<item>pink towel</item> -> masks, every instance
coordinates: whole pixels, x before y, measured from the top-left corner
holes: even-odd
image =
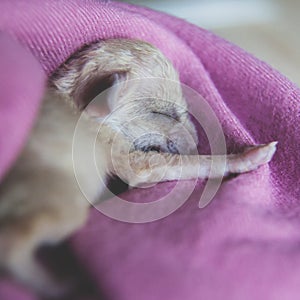
[[[82,45],[102,38],[127,37],[145,40],[159,47],[174,64],[180,73],[181,81],[199,92],[213,108],[223,127],[228,147],[237,150],[247,144],[279,141],[278,150],[271,163],[254,172],[244,174],[225,182],[210,205],[203,209],[198,209],[197,204],[204,183],[199,182],[191,196],[183,206],[165,219],[146,224],[128,224],[109,219],[92,208],[88,224],[70,240],[69,245],[76,258],[98,290],[112,300],[182,300],[209,299],[252,300],[299,299],[300,289],[300,238],[299,234],[300,154],[299,149],[300,91],[293,83],[267,65],[237,47],[206,31],[177,18],[143,8],[117,2],[90,0],[1,0],[0,5],[0,91],[0,177],[12,165],[25,140],[35,116],[43,89],[45,77],[42,70],[48,75],[76,49]],[[172,187],[172,183],[162,183],[149,190],[130,190],[125,196],[136,202],[158,198]],[[11,283],[0,282],[0,300],[34,299],[34,296]],[[196,102],[190,102],[192,109],[198,106]]]

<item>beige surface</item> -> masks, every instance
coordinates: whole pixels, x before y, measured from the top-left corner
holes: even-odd
[[[213,29],[215,33],[240,46],[244,49],[252,53],[257,57],[269,63],[278,70],[299,86],[300,86],[300,36],[299,32],[300,26],[300,1],[294,0],[290,0],[286,1],[282,0],[277,2],[279,5],[279,14],[271,21],[264,24],[247,25],[236,27]]]
[[[257,57],[267,62],[286,76],[300,87],[300,33],[298,32],[300,28],[300,0],[185,0],[184,2],[179,0],[124,0],[127,2],[148,6],[154,9],[161,10],[183,18],[200,26],[208,29],[243,48]]]

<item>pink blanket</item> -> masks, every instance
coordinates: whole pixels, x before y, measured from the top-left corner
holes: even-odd
[[[198,209],[197,205],[203,184],[199,182],[190,198],[181,208],[165,219],[146,224],[129,224],[111,220],[92,208],[88,224],[70,240],[69,247],[90,280],[96,285],[95,299],[99,299],[97,292],[105,294],[107,299],[120,300],[181,300],[210,299],[250,300],[299,299],[300,289],[300,203],[300,153],[299,149],[300,91],[293,83],[267,65],[237,47],[206,31],[179,19],[143,8],[115,2],[91,0],[1,0],[0,8],[0,177],[4,175],[13,163],[21,148],[31,127],[42,95],[45,77],[81,45],[103,38],[126,37],[143,39],[159,47],[172,61],[180,73],[181,81],[199,92],[213,108],[223,126],[228,147],[237,150],[247,144],[279,141],[278,150],[272,162],[256,171],[242,175],[225,182],[210,205],[203,209]],[[34,300],[32,293],[11,282],[0,281],[0,300]],[[130,190],[126,196],[134,201],[157,198],[171,187],[173,183],[162,183],[149,190]],[[191,107],[196,107],[198,103],[190,103]],[[91,299],[82,295],[83,300]]]

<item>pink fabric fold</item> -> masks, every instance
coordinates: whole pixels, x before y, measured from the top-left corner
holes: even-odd
[[[0,32],[0,47],[1,51],[0,60],[0,135],[0,180],[14,160],[19,152],[33,123],[43,91],[44,87],[45,76],[39,63],[34,58],[31,53],[27,51],[9,36]]]
[[[278,150],[271,163],[255,171],[224,182],[217,195],[210,205],[200,210],[197,205],[204,184],[199,182],[190,198],[180,209],[164,219],[149,224],[128,224],[112,220],[92,208],[88,224],[72,237],[69,243],[74,254],[93,282],[109,299],[124,300],[140,299],[147,300],[181,300],[210,299],[251,300],[298,299],[300,291],[300,241],[299,232],[300,156],[299,147],[300,91],[293,83],[266,64],[237,47],[207,31],[176,18],[144,8],[117,2],[89,0],[60,1],[18,0],[1,0],[0,5],[0,30],[12,36],[0,38],[0,85],[1,89],[0,108],[0,175],[8,170],[22,147],[35,116],[43,88],[43,72],[49,74],[74,51],[84,44],[100,39],[116,37],[138,38],[152,43],[161,49],[179,71],[181,81],[199,92],[211,105],[223,126],[229,148],[237,150],[247,144],[279,141]],[[125,196],[135,202],[144,201],[166,193],[173,183],[164,183],[147,190],[129,190]],[[0,285],[0,299],[26,299],[25,296],[5,296],[2,291],[8,286],[4,283]],[[191,110],[197,109],[197,102],[190,101]],[[16,92],[24,87],[29,88],[24,92]]]

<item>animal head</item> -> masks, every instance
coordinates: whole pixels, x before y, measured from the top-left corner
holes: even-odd
[[[107,107],[110,112],[104,120],[108,124],[123,135],[132,146],[132,149],[139,150],[146,152],[150,151],[165,152],[181,154],[195,154],[198,140],[196,130],[189,116],[186,102],[183,97],[179,82],[153,78],[142,79],[121,82],[113,86],[103,99],[99,98],[101,104]]]
[[[158,151],[187,154],[196,152],[197,137],[195,128],[188,116],[186,102],[183,96],[177,72],[170,61],[155,47],[143,41],[117,39],[104,41],[87,46],[76,53],[52,76],[52,83],[59,92],[67,97],[80,109],[85,109],[91,115],[97,119],[105,122],[117,131],[121,132],[132,145],[132,149],[147,151]]]

